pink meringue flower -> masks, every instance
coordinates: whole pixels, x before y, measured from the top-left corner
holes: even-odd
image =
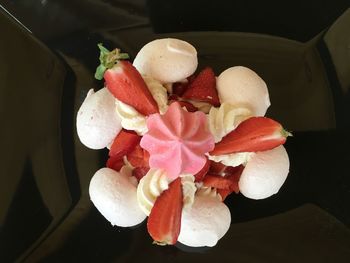
[[[167,111],[164,115],[157,114],[153,114],[148,117],[147,122],[148,131],[141,140],[140,146],[148,151],[150,155],[149,163],[151,168],[164,169],[167,173],[169,178],[173,179],[177,178],[180,174],[186,173],[195,174],[200,171],[206,162],[206,158],[205,154],[214,148],[214,138],[208,128],[206,115],[202,112],[197,112],[191,113],[181,108],[179,103],[175,102],[170,105]]]

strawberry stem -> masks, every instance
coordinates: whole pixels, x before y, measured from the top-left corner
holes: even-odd
[[[120,53],[120,49],[117,48],[111,51],[104,47],[102,43],[99,43],[98,46],[100,53],[99,59],[101,64],[97,67],[95,74],[95,78],[99,80],[103,78],[105,70],[112,68],[115,64],[117,64],[119,60],[126,59],[130,58],[128,57],[130,56],[126,53]]]
[[[292,133],[284,129],[283,130],[282,128],[281,133],[282,136],[287,138],[287,137],[291,136],[292,138],[293,134]]]

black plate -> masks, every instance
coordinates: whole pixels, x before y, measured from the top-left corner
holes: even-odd
[[[350,150],[350,30],[350,11],[348,1],[326,2],[311,1],[268,4],[263,1],[101,1],[75,1],[23,0],[19,1],[3,1],[0,11],[0,102],[1,134],[0,239],[0,262],[51,262],[186,262],[190,261],[211,262],[333,262],[350,262]],[[261,201],[250,200],[240,195],[230,196],[225,202],[231,209],[232,223],[229,231],[214,248],[192,249],[184,246],[162,247],[153,245],[144,224],[133,228],[112,227],[91,204],[87,191],[90,179],[96,170],[104,166],[107,156],[107,151],[93,151],[86,148],[79,142],[75,129],[75,115],[88,90],[101,88],[104,83],[94,80],[93,73],[98,63],[97,43],[102,42],[109,48],[120,47],[133,57],[144,44],[154,38],[175,37],[189,41],[196,47],[199,55],[199,68],[210,65],[218,75],[225,68],[236,65],[244,65],[256,71],[268,84],[272,104],[267,115],[276,119],[295,135],[285,144],[292,164],[288,179],[278,194]]]

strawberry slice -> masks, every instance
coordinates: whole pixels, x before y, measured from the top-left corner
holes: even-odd
[[[135,167],[149,167],[149,157],[150,157],[148,152],[142,148],[141,147],[138,143],[131,152],[127,154],[127,158],[130,164]]]
[[[196,76],[192,75],[188,77],[186,82],[177,82],[173,84],[172,89],[172,93],[176,95],[181,97],[187,89],[188,88],[190,83],[196,78],[194,77]]]
[[[136,167],[134,170],[133,168],[132,175],[135,176],[138,181],[139,181],[147,174],[150,169],[149,167]]]
[[[179,103],[181,107],[185,107],[188,112],[194,112],[198,111],[198,108],[193,105],[192,103],[185,101],[175,100],[171,100],[169,105],[173,103],[173,102],[177,102]]]
[[[214,106],[219,106],[220,104],[219,98],[218,95],[216,88],[216,80],[215,75],[213,71],[210,67],[206,67],[208,68],[203,69],[194,80],[190,83],[188,88],[187,89],[184,93],[182,97],[186,99],[191,99],[210,103]]]
[[[218,193],[220,194],[223,200],[230,194],[233,192],[238,193],[239,193],[239,188],[238,183],[241,175],[245,166],[241,165],[240,166],[234,167],[226,167],[224,172],[225,174],[224,176],[220,175],[216,175],[208,174],[204,177],[203,182],[204,186],[217,188]]]
[[[195,179],[195,182],[199,182],[202,181],[205,176],[209,170],[211,162],[212,161],[207,160],[205,164],[201,170],[196,174],[194,175]]]
[[[114,170],[119,172],[122,167],[124,166],[124,162],[122,158],[115,157],[111,157],[107,160],[106,167],[107,167]]]
[[[119,53],[120,49],[116,49],[110,52],[99,43],[100,53],[100,59],[101,65],[97,69],[95,75],[96,79],[102,79],[101,75],[105,78],[105,83],[110,92],[119,100],[133,107],[140,113],[146,116],[155,113],[159,113],[158,106],[141,75],[129,61],[121,60],[129,57],[124,53]]]
[[[175,244],[179,235],[181,226],[181,219],[183,203],[183,195],[182,191],[181,178],[179,177],[170,184],[168,189],[162,192],[162,193],[156,200],[148,218],[147,227],[149,233],[153,239],[155,243],[160,245]]]
[[[119,133],[114,140],[112,144],[109,152],[109,156],[112,157],[119,159],[123,158],[123,156],[128,154],[129,153],[134,150],[134,149],[139,143],[141,139],[142,138],[135,133],[135,132],[122,129]]]
[[[287,137],[292,135],[282,128],[281,124],[269,118],[265,117],[252,117],[239,124],[237,128],[225,136],[220,142],[216,144],[214,150],[209,154],[214,155],[220,155],[241,152],[253,152],[269,150],[274,148],[280,145],[285,143]]]

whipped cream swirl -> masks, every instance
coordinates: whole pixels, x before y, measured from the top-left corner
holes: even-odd
[[[209,128],[214,137],[216,143],[222,140],[222,138],[237,127],[239,123],[248,118],[252,116],[251,112],[248,108],[242,107],[238,107],[228,103],[222,103],[219,108],[212,107],[209,112],[208,117]]]
[[[194,184],[195,179],[193,175],[191,174],[182,174],[181,177],[182,188],[183,194],[183,204],[185,209],[190,208],[192,205],[194,201],[194,199],[195,193],[197,189],[195,183]]]
[[[169,180],[164,170],[156,169],[150,169],[148,173],[141,179],[137,188],[137,199],[139,206],[144,213],[148,216],[153,206],[156,199],[164,190],[168,189],[169,184]]]
[[[217,155],[213,156],[208,154],[207,155],[209,159],[215,162],[220,162],[227,166],[232,166],[234,167],[242,164],[245,165],[249,161],[251,157],[254,153],[252,152],[242,152],[240,153],[236,153],[221,155]]]
[[[144,115],[141,114],[132,107],[116,99],[116,110],[121,120],[121,125],[124,129],[131,130],[135,131],[138,135],[144,135],[147,131],[146,119]]]
[[[168,106],[168,99],[167,90],[160,82],[156,80],[151,77],[144,75],[143,78],[148,88],[156,102],[157,102],[160,114],[164,114],[167,110]]]

